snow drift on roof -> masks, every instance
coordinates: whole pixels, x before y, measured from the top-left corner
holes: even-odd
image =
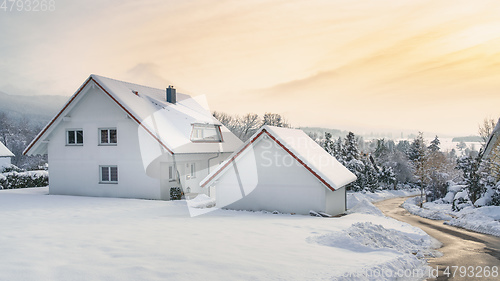
[[[63,108],[50,122],[27,148],[24,154],[47,154],[47,142],[44,142],[63,117],[79,99],[77,97],[84,94],[91,86],[97,86],[135,121],[139,124],[139,128],[143,129],[171,154],[176,153],[199,153],[232,152],[241,145],[241,141],[218,121],[213,117],[203,101],[197,97],[193,98],[181,93],[177,93],[177,102],[173,104],[166,101],[166,90],[153,88],[145,86],[117,80],[92,74],[69,100]],[[194,143],[190,140],[192,124],[210,124],[220,126],[224,143]]]

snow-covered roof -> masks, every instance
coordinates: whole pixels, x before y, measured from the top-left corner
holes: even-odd
[[[499,119],[489,138],[488,142],[487,142],[483,156],[484,157],[488,157],[488,156],[492,151],[494,148],[498,143],[498,139],[500,135],[500,119]]]
[[[203,187],[209,186],[228,170],[230,162],[237,161],[243,152],[265,135],[271,139],[289,154],[328,188],[333,191],[346,185],[356,180],[356,176],[352,173],[306,134],[301,130],[276,127],[266,125],[253,135],[241,148],[236,151],[225,161],[221,164],[204,179],[199,183]]]
[[[181,93],[177,93],[177,103],[170,103],[166,101],[166,90],[154,88],[104,77],[92,74],[69,100],[60,111],[39,134],[25,150],[23,154],[46,154],[48,137],[53,129],[61,120],[65,114],[71,110],[91,87],[97,87],[123,110],[167,151],[171,154],[186,153],[232,152],[240,146],[242,142],[218,121],[214,118],[206,107],[202,106],[204,102]],[[192,124],[208,124],[220,126],[223,142],[191,142],[191,136]]]
[[[1,141],[0,144],[0,157],[13,157],[15,156]]]

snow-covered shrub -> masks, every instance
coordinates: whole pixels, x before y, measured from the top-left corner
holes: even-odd
[[[32,171],[22,172],[10,171],[12,172],[3,173],[3,177],[0,177],[0,189],[13,189],[35,187],[42,187],[48,185],[48,171]]]
[[[16,172],[24,172],[24,170],[19,168],[16,166],[12,164],[8,165],[10,166],[6,166],[2,167],[1,171],[0,171],[1,173]]]
[[[500,206],[500,193],[497,189],[494,194],[493,194],[491,198],[490,205],[495,206]]]
[[[472,204],[469,198],[468,191],[466,190],[462,190],[464,191],[461,191],[456,194],[454,199],[452,203],[452,210],[455,211],[459,211],[466,207],[471,206]]]
[[[180,187],[172,187],[170,190],[170,200],[181,200],[182,196],[182,191]]]
[[[495,206],[500,206],[500,180],[494,188],[492,188],[492,191],[491,200],[489,203],[490,205]]]

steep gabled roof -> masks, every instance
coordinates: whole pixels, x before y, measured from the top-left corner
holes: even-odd
[[[170,154],[181,153],[200,153],[223,152],[232,152],[241,144],[240,140],[211,115],[209,111],[200,104],[196,99],[184,94],[178,93],[175,105],[164,100],[167,93],[163,90],[104,77],[92,74],[75,93],[63,107],[59,113],[54,117],[25,150],[23,154],[45,154],[47,150],[47,144],[46,140],[52,131],[67,113],[72,109],[91,87],[97,87],[138,124]],[[192,124],[208,124],[219,125],[224,142],[220,143],[194,143],[190,141],[191,130]]]
[[[15,156],[1,141],[0,144],[0,157],[13,157]]]
[[[498,145],[498,139],[500,136],[500,118],[497,123],[490,136],[485,148],[483,155],[483,157],[488,157],[491,152],[492,152],[496,145]]]
[[[233,161],[237,161],[244,153],[251,146],[264,136],[267,136],[290,155],[326,187],[333,191],[346,185],[356,180],[356,176],[329,154],[307,135],[302,130],[282,128],[266,125],[254,134],[241,148],[236,151],[225,161],[221,164],[203,180],[199,183],[203,187],[209,186],[227,171]]]

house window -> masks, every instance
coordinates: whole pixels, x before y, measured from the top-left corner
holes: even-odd
[[[196,177],[195,163],[191,163],[190,168],[190,177],[191,179]]]
[[[117,145],[117,132],[116,128],[102,128],[100,129],[99,130],[99,144],[102,145]]]
[[[100,166],[100,183],[118,183],[118,167],[116,166]]]
[[[191,136],[191,141],[196,142],[221,142],[222,140],[220,130],[220,126],[218,125],[204,124],[193,124],[193,126]]]
[[[169,166],[168,173],[168,177],[170,181],[174,181],[175,179],[174,171],[174,167],[173,166]]]
[[[83,145],[83,130],[67,130],[66,137],[66,144],[69,145]]]

